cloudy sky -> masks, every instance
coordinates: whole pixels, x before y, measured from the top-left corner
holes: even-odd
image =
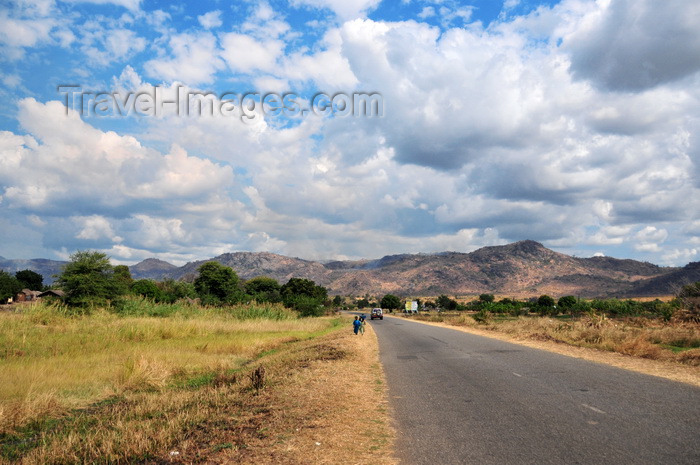
[[[471,250],[530,238],[558,251],[579,256],[606,255],[677,266],[700,259],[700,3],[695,0],[505,0],[278,0],[172,2],[144,0],[13,0],[0,2],[0,254],[6,258],[64,258],[80,248],[106,251],[116,263],[131,264],[152,256],[178,264],[233,251],[267,251],[311,259],[376,258],[387,254]],[[381,96],[381,115],[343,111],[343,99],[322,113],[311,105],[316,94],[351,96],[357,92]],[[186,101],[197,92],[209,93],[214,113],[197,114],[161,101]],[[264,107],[255,95],[292,95],[294,106],[307,112],[274,112],[275,101]]]

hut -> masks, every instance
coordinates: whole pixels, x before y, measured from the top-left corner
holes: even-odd
[[[40,295],[42,291],[36,291],[28,289],[24,289],[18,293],[15,297],[14,302],[26,302],[35,301]]]
[[[50,289],[40,293],[37,297],[42,298],[50,297],[62,299],[65,297],[65,292],[61,290],[57,289]]]

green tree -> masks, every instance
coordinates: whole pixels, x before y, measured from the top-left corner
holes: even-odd
[[[245,282],[244,287],[247,294],[253,295],[261,293],[265,293],[278,291],[281,289],[281,285],[275,279],[263,276],[259,276],[251,279]]]
[[[356,301],[356,305],[358,309],[361,309],[369,307],[369,301],[367,298],[363,298]]]
[[[568,295],[570,296],[564,296],[559,298],[557,302],[558,306],[565,309],[569,309],[573,307],[577,302],[577,300],[575,296],[574,296]]]
[[[149,298],[157,302],[162,301],[163,294],[161,290],[154,281],[147,279],[141,279],[133,282],[131,286],[131,292],[134,294]]]
[[[537,300],[537,305],[539,313],[542,316],[550,315],[555,316],[560,312],[555,306],[555,300],[551,296],[547,295],[541,295]]]
[[[438,307],[448,310],[454,310],[456,309],[458,304],[456,300],[452,299],[445,295],[440,295],[436,300]]]
[[[118,283],[124,288],[125,292],[130,288],[134,281],[131,275],[129,267],[125,265],[118,265],[114,267],[114,276]]]
[[[302,295],[319,299],[324,302],[327,298],[327,290],[325,287],[317,285],[313,280],[302,278],[291,278],[288,282],[281,287],[281,293],[284,298],[294,295]]]
[[[167,279],[156,284],[161,291],[160,301],[164,302],[173,303],[180,299],[193,299],[198,296],[193,283],[191,283],[180,281],[176,281],[172,279]]]
[[[485,294],[480,294],[479,299],[482,302],[494,302],[495,298],[496,297],[492,294],[484,293]]]
[[[388,294],[381,298],[380,304],[381,308],[393,310],[394,309],[399,309],[402,307],[402,303],[401,299],[397,296],[392,294]]]
[[[253,278],[245,282],[244,287],[245,293],[258,302],[281,302],[281,296],[280,292],[281,286],[275,279],[263,276]]]
[[[216,305],[238,303],[241,299],[242,293],[239,287],[239,280],[238,276],[232,268],[223,265],[217,262],[206,262],[198,268],[199,274],[194,283],[195,290],[203,303]]]
[[[22,290],[22,286],[18,279],[8,273],[4,271],[0,270],[0,303],[5,303],[7,299],[13,297]]]
[[[57,284],[66,294],[65,302],[69,305],[83,307],[99,305],[104,305],[117,299],[124,293],[123,287],[114,276],[113,268],[106,254],[95,251],[78,251],[70,256],[70,261],[64,266],[62,271],[57,277]]]
[[[43,276],[40,274],[28,269],[24,269],[15,273],[15,277],[20,283],[23,289],[24,288],[37,291],[42,290],[43,286]]]
[[[337,307],[341,306],[343,304],[343,300],[340,295],[336,295],[333,299],[333,301],[332,301],[334,306]]]
[[[300,312],[302,316],[319,316],[323,314],[323,306],[328,297],[326,288],[318,285],[312,280],[301,278],[291,278],[288,282],[282,286],[280,291],[282,296],[284,305]]]

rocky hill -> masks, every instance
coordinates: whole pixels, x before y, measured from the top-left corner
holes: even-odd
[[[387,256],[374,260],[334,261],[323,263],[269,253],[240,252],[224,254],[212,259],[232,268],[244,279],[265,275],[283,283],[292,277],[307,278],[327,287],[332,294],[361,296],[365,294],[380,295],[391,293],[403,296],[432,296],[443,294],[462,296],[489,293],[518,297],[536,296],[545,293],[557,296],[569,294],[584,297],[602,297],[640,295],[668,295],[672,285],[661,286],[665,276],[671,284],[692,279],[684,269],[663,267],[644,262],[607,257],[577,258],[553,251],[536,242],[527,240],[501,246],[485,247],[470,253],[448,252],[433,254],[404,254]],[[208,260],[190,263],[168,273],[169,278],[193,280],[200,265]]]
[[[573,257],[553,251],[534,241],[522,241],[502,246],[485,247],[470,253],[447,252],[429,255],[403,255],[387,257],[351,270],[333,273],[328,287],[331,292],[343,294],[355,294],[366,292],[371,294],[394,293],[401,295],[435,295],[443,293],[453,295],[471,295],[483,293],[491,293],[521,297],[543,294],[560,295],[569,294],[586,297],[614,296],[629,293],[644,281],[673,272],[677,268],[665,268],[641,262],[603,257],[587,259]]]
[[[275,279],[282,283],[286,282],[292,277],[300,277],[314,280],[318,283],[327,283],[331,271],[319,262],[311,261],[265,252],[236,252],[223,254],[208,260],[190,262],[174,271],[168,273],[169,277],[191,281],[197,276],[197,269],[200,265],[209,261],[216,261],[234,269],[241,278],[245,280],[258,276],[267,276]]]
[[[648,296],[671,295],[676,295],[681,289],[685,285],[700,281],[700,262],[692,262],[684,267],[646,280],[639,281],[635,287],[626,294],[629,296]]]
[[[150,258],[129,267],[132,276],[136,279],[146,279],[161,280],[168,277],[179,269],[177,266],[155,258]]]
[[[548,294],[553,296],[572,295],[583,297],[613,297],[658,296],[675,294],[685,283],[700,281],[700,262],[691,263],[682,268],[662,267],[645,262],[607,257],[577,258],[553,251],[536,242],[527,240],[501,246],[485,247],[469,253],[447,252],[432,254],[404,254],[387,256],[374,260],[364,260],[317,262],[265,252],[239,252],[223,254],[208,260],[192,262],[180,267],[152,258],[129,267],[134,278],[194,280],[200,265],[208,261],[216,261],[231,267],[245,280],[258,276],[267,276],[284,283],[292,277],[307,278],[327,287],[331,294],[360,296],[392,293],[402,296],[435,296],[443,293],[453,296],[471,296],[482,293],[489,293],[520,298]],[[0,269],[13,273],[22,269],[31,269],[43,275],[46,283],[51,283],[51,275],[58,273],[65,262],[39,259],[31,260],[7,260],[0,258]]]

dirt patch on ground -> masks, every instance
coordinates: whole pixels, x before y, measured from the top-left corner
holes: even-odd
[[[572,346],[557,340],[548,335],[544,334],[537,341],[530,338],[512,336],[491,330],[481,330],[477,328],[451,325],[443,323],[412,320],[425,324],[444,327],[478,335],[497,339],[509,342],[591,361],[605,364],[633,371],[689,384],[700,387],[700,367],[683,365],[676,363],[635,357],[612,352],[607,352],[588,348]]]
[[[200,457],[207,456],[203,463],[214,464],[232,463],[247,464],[396,464],[392,450],[395,434],[389,422],[386,386],[378,356],[378,346],[376,336],[369,325],[364,336],[353,336],[349,323],[346,331],[333,333],[327,336],[300,344],[288,351],[282,351],[261,361],[267,368],[266,386],[237,409],[239,417],[220,425],[207,425],[196,442],[200,444]]]

